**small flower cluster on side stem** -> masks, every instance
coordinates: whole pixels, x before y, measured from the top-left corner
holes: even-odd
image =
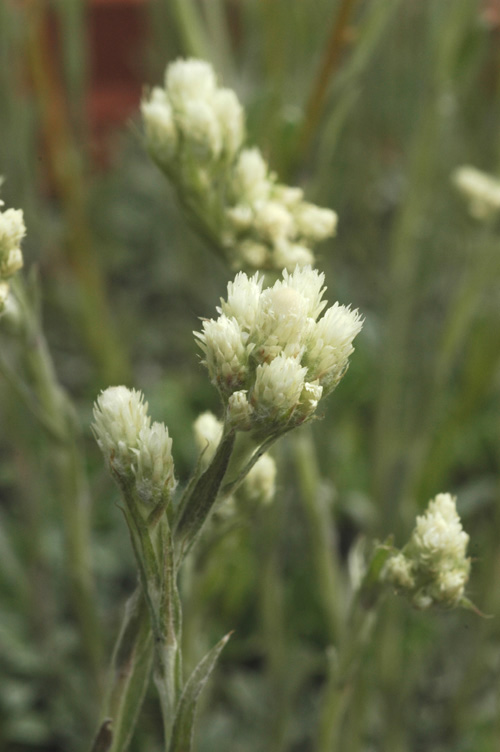
[[[468,580],[470,569],[470,559],[465,555],[470,536],[464,531],[456,509],[456,499],[447,493],[441,493],[431,500],[424,514],[417,517],[416,525],[408,542],[401,551],[392,552],[386,562],[381,575],[381,579],[394,587],[396,591],[406,596],[415,608],[422,610],[435,606],[450,608],[462,605],[470,606],[464,595],[464,590]]]
[[[313,262],[313,246],[336,233],[337,216],[334,212],[304,201],[302,190],[279,184],[257,148],[243,148],[245,136],[244,112],[233,90],[218,86],[213,68],[205,61],[180,59],[170,64],[166,71],[164,88],[155,87],[142,103],[141,109],[144,122],[147,147],[153,159],[171,180],[195,227],[225,259],[233,269],[290,269]]]

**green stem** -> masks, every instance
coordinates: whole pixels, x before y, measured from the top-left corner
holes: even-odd
[[[348,38],[346,31],[357,0],[341,0],[338,12],[334,15],[330,32],[319,70],[308,100],[302,128],[299,137],[298,154],[303,157],[307,154],[317,129],[325,103],[329,84],[334,73],[340,64],[341,54]]]
[[[110,383],[124,380],[129,372],[127,359],[115,334],[107,302],[103,277],[89,224],[86,204],[87,200],[83,171],[80,162],[81,150],[76,142],[67,110],[66,94],[59,78],[47,33],[46,3],[35,0],[29,0],[26,6],[27,49],[35,96],[38,105],[51,176],[60,201],[67,232],[66,252],[68,261],[78,282],[80,292],[79,301],[82,329],[90,352],[100,370],[103,380]]]
[[[164,727],[165,748],[168,749],[176,705],[179,685],[180,659],[179,653],[181,621],[180,603],[177,594],[173,544],[168,521],[165,514],[156,525],[149,524],[143,517],[133,486],[122,483],[121,486],[126,505],[124,510],[138,567],[142,590],[149,612],[154,643],[154,678],[159,697]]]
[[[280,533],[283,528],[283,504],[275,498],[269,523],[259,536],[260,556],[260,616],[266,663],[267,683],[269,694],[269,714],[267,724],[267,752],[283,752],[286,748],[287,729],[290,716],[290,699],[292,688],[290,669],[291,647],[286,628],[287,624],[280,550]]]
[[[195,57],[210,60],[210,44],[207,38],[203,27],[203,23],[198,10],[193,0],[172,0],[172,11],[175,17],[178,29],[183,45],[186,54]]]
[[[153,641],[148,610],[140,590],[136,590],[127,603],[122,624],[113,653],[111,677],[105,708],[104,719],[111,718],[112,730],[112,745],[109,752],[125,752],[130,742],[150,678],[153,649]]]
[[[91,563],[90,525],[89,518],[90,498],[85,469],[82,464],[82,454],[73,408],[58,381],[46,342],[38,320],[32,308],[21,280],[16,280],[13,288],[21,308],[23,324],[23,356],[27,382],[31,384],[37,401],[36,413],[43,418],[42,423],[48,430],[51,467],[55,487],[63,521],[70,589],[74,612],[79,627],[84,648],[99,695],[102,688],[101,659],[102,651],[101,631],[97,611]],[[31,409],[33,400],[28,400]]]
[[[438,162],[436,154],[441,142],[443,119],[440,103],[449,93],[453,80],[454,67],[463,34],[469,26],[472,4],[467,0],[457,0],[457,2],[441,6],[436,16],[431,52],[434,59],[432,68],[433,76],[414,137],[409,168],[409,193],[395,224],[392,236],[388,288],[391,292],[382,357],[384,371],[380,386],[376,420],[375,496],[386,509],[381,519],[398,519],[395,510],[400,501],[409,465],[407,455],[401,460],[401,448],[409,440],[406,434],[412,427],[409,421],[419,419],[420,411],[408,415],[402,408],[406,403],[406,386],[411,378],[410,368],[413,361],[408,352],[416,303],[415,291],[419,288],[416,282],[422,258],[417,240],[422,221],[431,199],[429,187],[432,183]],[[411,504],[406,504],[404,508],[408,518],[412,518],[415,511]]]
[[[302,503],[308,527],[309,540],[316,576],[317,588],[320,594],[326,621],[329,643],[336,644],[339,638],[342,620],[341,605],[343,601],[341,576],[333,530],[333,522],[326,501],[322,496],[320,484],[320,477],[311,428],[305,425],[294,435],[292,444]]]
[[[370,609],[363,606],[356,597],[351,608],[344,635],[337,654],[331,652],[330,657],[329,674],[320,712],[318,739],[315,752],[336,752],[341,750],[340,737],[342,722],[356,686],[358,673],[366,648],[369,643],[373,633],[376,617],[376,603]]]
[[[204,0],[203,7],[206,16],[208,29],[212,44],[213,54],[216,61],[216,66],[223,79],[227,81],[233,70],[233,64],[231,42],[225,10],[225,5],[223,0]]]

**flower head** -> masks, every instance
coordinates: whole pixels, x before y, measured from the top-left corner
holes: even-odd
[[[174,466],[171,452],[172,442],[165,425],[156,422],[151,425],[151,419],[148,413],[148,405],[141,392],[121,386],[107,388],[98,397],[94,406],[94,421],[92,428],[98,444],[117,481],[134,485],[141,500],[148,504],[163,498],[169,498],[175,487]]]
[[[435,605],[450,607],[458,605],[463,597],[470,570],[470,559],[465,556],[469,538],[463,528],[456,510],[456,499],[447,493],[441,493],[430,501],[425,513],[417,518],[415,527],[408,543],[402,550],[389,557],[384,569],[383,578],[398,590],[407,594],[415,607],[422,609]]]
[[[259,149],[245,147],[245,118],[243,109],[233,90],[219,86],[213,68],[203,60],[179,59],[167,66],[164,88],[154,87],[141,104],[147,147],[152,157],[175,185],[188,212],[195,215],[196,224],[206,231],[233,269],[289,269],[314,263],[313,246],[335,234],[337,219],[335,212],[304,201],[302,189],[279,184]]]
[[[204,321],[201,332],[196,333],[212,381],[218,388],[227,407],[227,415],[239,429],[256,431],[281,430],[298,425],[313,414],[321,397],[335,387],[347,368],[349,357],[353,350],[353,340],[363,326],[359,313],[337,303],[323,313],[327,303],[324,299],[324,275],[308,267],[297,267],[292,274],[284,270],[282,278],[263,290],[263,280],[256,275],[252,277],[240,272],[229,285],[227,299],[221,301],[218,318]]]

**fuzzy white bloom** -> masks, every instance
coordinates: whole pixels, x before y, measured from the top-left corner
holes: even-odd
[[[252,209],[247,205],[237,205],[226,209],[226,217],[233,230],[237,232],[247,231],[252,225],[254,215]],[[233,237],[231,242],[235,242]],[[266,251],[265,245],[264,247]]]
[[[212,104],[202,101],[191,101],[186,103],[178,118],[179,126],[191,152],[193,157],[202,159],[217,158],[221,151],[223,144],[221,127],[213,108]]]
[[[241,328],[235,318],[229,318],[223,314],[216,320],[203,321],[203,333],[196,333],[200,345],[205,355],[204,361],[209,371],[213,383],[218,386],[223,393],[230,393],[242,387],[246,379],[248,358]]]
[[[286,269],[291,271],[298,266],[312,265],[314,261],[314,257],[310,248],[302,244],[289,242],[290,241],[280,240],[275,244],[272,255],[273,262],[275,267]]]
[[[301,366],[297,359],[280,355],[269,363],[265,363],[257,367],[254,387],[252,395],[252,401],[257,419],[277,421],[288,420],[297,406],[304,387],[304,380],[308,370]]]
[[[310,415],[315,411],[320,400],[323,394],[323,387],[316,382],[312,383],[305,381],[303,390],[301,394],[300,403],[300,409],[304,416]]]
[[[436,498],[431,500],[425,513],[417,517],[416,524],[411,540],[412,547],[418,557],[424,562],[435,560],[441,558],[452,560],[460,560],[464,559],[469,537],[467,533],[463,530],[461,522],[456,510],[456,500],[448,493],[437,494]]]
[[[267,425],[270,430],[281,430],[291,423],[298,425],[314,413],[322,396],[334,388],[347,368],[349,357],[353,350],[353,340],[363,326],[360,314],[336,303],[321,316],[327,304],[324,298],[324,275],[309,267],[297,268],[291,273],[285,270],[282,277],[270,287],[262,289],[262,278],[241,273],[229,284],[227,299],[221,299],[218,319],[203,322],[203,332],[195,334],[204,352],[204,362],[208,369],[213,383],[217,385],[228,408],[227,416],[239,430],[254,430],[261,435]]]
[[[149,98],[144,100],[141,105],[141,113],[144,121],[146,137],[149,148],[156,159],[166,166],[170,163],[176,152],[178,145],[178,134],[174,119],[171,105],[163,89],[156,87],[152,91]]]
[[[148,428],[150,424],[150,419],[148,415],[148,403],[144,401],[144,396],[141,392],[134,389],[130,390],[124,386],[108,387],[101,393],[95,402],[93,414],[94,418],[92,428],[98,444],[108,462],[119,474],[130,470],[133,465],[135,458],[134,450],[136,449],[139,435],[143,428]]]
[[[307,317],[308,302],[301,293],[288,286],[278,286],[278,281],[272,288],[268,288],[261,294],[260,308],[256,323],[255,337],[258,344],[256,355],[259,361],[268,361],[282,353],[288,356],[300,358],[304,350],[304,342],[309,333],[312,322]]]
[[[333,235],[336,230],[338,218],[336,213],[328,209],[318,207],[310,203],[302,202],[296,209],[293,216],[297,227],[300,233],[314,242],[319,242]]]
[[[176,485],[174,474],[174,464],[172,454],[172,440],[169,436],[167,427],[163,423],[155,422],[150,426],[145,424],[140,430],[137,441],[137,446],[134,452],[136,456],[135,470],[137,490],[141,500],[148,504],[154,502],[158,496],[170,496]]]
[[[193,426],[195,439],[199,451],[203,453],[203,465],[208,465],[213,458],[223,433],[223,425],[212,412],[206,411],[198,416]]]
[[[301,188],[288,186],[281,184],[277,184],[273,187],[272,196],[274,199],[280,201],[285,206],[290,209],[294,209],[302,201],[304,194],[303,190]]]
[[[425,609],[435,604],[450,607],[458,605],[463,597],[470,570],[470,561],[465,554],[470,536],[464,531],[456,509],[456,499],[447,493],[441,493],[431,500],[424,514],[417,517],[415,528],[408,543],[402,550],[389,558],[384,568],[383,578],[399,590],[407,593],[412,603],[416,608]]]
[[[267,246],[261,243],[256,242],[252,240],[243,240],[237,247],[238,253],[231,261],[231,267],[236,270],[242,266],[249,267],[253,269],[260,269],[265,268],[269,258],[269,250]]]
[[[230,395],[228,399],[227,412],[227,419],[229,424],[233,427],[239,430],[249,430],[251,427],[251,421],[253,413],[253,409],[249,402],[247,390],[239,390]]]
[[[234,156],[241,147],[244,139],[245,131],[244,111],[236,95],[231,89],[223,88],[219,88],[214,94],[212,102],[213,108],[219,124],[224,150],[230,157]]]
[[[298,292],[307,302],[307,316],[317,319],[328,303],[322,299],[326,289],[324,283],[325,277],[323,272],[313,271],[307,267],[296,267],[291,274],[286,269],[283,273],[283,279],[276,282],[274,286],[277,289],[285,287]]]
[[[336,232],[336,214],[330,210],[320,208],[303,200],[303,190],[279,184],[258,148],[244,148],[245,120],[243,108],[232,90],[218,86],[214,71],[208,63],[198,60],[176,60],[167,67],[164,88],[154,88],[141,107],[144,122],[146,141],[150,154],[176,186],[183,204],[199,225],[214,241],[233,269],[289,269],[314,263],[313,246]]]
[[[252,204],[257,201],[268,199],[271,188],[271,184],[268,178],[268,167],[259,149],[255,148],[241,150],[233,172],[233,192],[238,198],[238,203],[247,202],[245,203]]]
[[[22,210],[12,209],[8,209],[4,211],[0,210],[0,313],[4,312],[7,302],[9,294],[9,285],[7,280],[23,266],[23,258],[20,245],[26,231]],[[4,205],[0,200],[0,207]]]
[[[230,318],[237,320],[241,329],[245,331],[249,331],[254,327],[258,311],[262,289],[263,280],[256,274],[249,278],[245,273],[238,273],[233,282],[228,282],[227,295],[227,301],[221,299],[221,306],[218,310]]]
[[[470,212],[476,219],[484,219],[500,210],[500,180],[471,166],[463,166],[454,171],[452,176],[452,180],[459,191],[468,199]]]
[[[412,573],[413,568],[413,564],[403,553],[400,552],[390,557],[385,566],[384,571],[384,578],[396,588],[411,589],[415,588],[415,579]]]
[[[165,78],[165,87],[172,103],[175,108],[183,109],[186,104],[196,100],[208,102],[213,96],[216,89],[216,78],[212,67],[209,63],[195,59],[178,59],[167,67]]]
[[[278,202],[273,200],[265,201],[258,200],[255,204],[255,211],[254,224],[257,231],[266,241],[275,242],[291,236],[294,230],[294,223],[292,215],[286,207]]]
[[[0,281],[0,312],[4,312],[8,300],[9,292],[9,284],[3,281]]]
[[[362,328],[363,320],[359,313],[345,306],[335,303],[317,323],[311,345],[307,355],[307,362],[313,375],[323,385],[326,390],[331,390],[336,385],[343,375],[348,364],[348,360],[354,348],[352,342]]]
[[[276,475],[277,471],[275,461],[268,453],[264,453],[255,464],[246,477],[241,490],[250,502],[267,504],[274,498],[276,487]]]
[[[93,413],[94,417],[92,428],[98,444],[112,471],[119,480],[134,483],[141,500],[147,503],[151,503],[162,498],[168,498],[175,487],[174,466],[171,451],[172,443],[166,427],[159,423],[152,423],[148,413],[148,405],[140,391],[122,386],[105,389],[96,400]]]

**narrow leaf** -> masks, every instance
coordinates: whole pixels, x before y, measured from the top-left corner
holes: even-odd
[[[179,546],[179,560],[185,556],[194,542],[210,513],[214,504],[229,463],[234,446],[235,436],[233,431],[223,437],[218,447],[215,455],[211,463],[195,484],[178,520],[175,530],[175,539]]]
[[[108,704],[108,713],[111,717],[113,734],[111,752],[124,752],[129,746],[146,690],[150,680],[153,650],[153,642],[149,616],[141,591],[137,591],[128,602],[124,622],[115,650],[113,662],[113,681]]]
[[[198,699],[211,673],[222,650],[229,639],[232,633],[229,633],[202,659],[189,678],[179,702],[176,714],[172,735],[169,752],[191,752],[193,740],[194,722]]]

